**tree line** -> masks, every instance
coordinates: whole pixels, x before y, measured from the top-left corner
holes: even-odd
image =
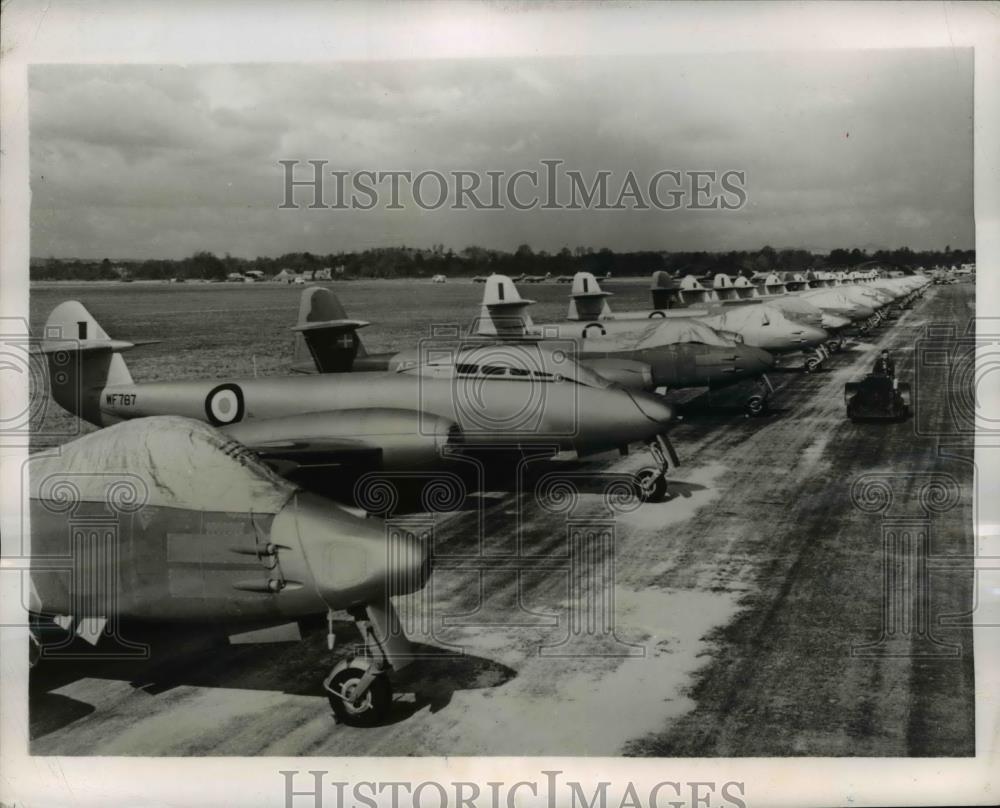
[[[399,247],[321,254],[306,252],[287,253],[278,257],[241,258],[201,251],[180,260],[159,259],[112,261],[107,258],[97,261],[51,258],[31,261],[30,276],[32,280],[116,280],[120,279],[181,280],[223,280],[231,273],[261,272],[270,277],[284,269],[309,275],[314,271],[330,267],[342,277],[355,279],[425,277],[441,274],[451,277],[469,277],[497,272],[508,275],[571,275],[578,271],[589,271],[596,275],[641,276],[663,269],[675,275],[734,274],[751,274],[765,271],[851,268],[873,262],[885,265],[912,266],[958,265],[975,261],[975,250],[952,249],[950,245],[938,251],[914,251],[906,247],[891,250],[835,249],[828,254],[799,249],[778,249],[768,246],[752,251],[641,251],[625,252],[580,247],[571,250],[567,247],[552,253],[522,244],[512,252],[470,246],[457,252],[440,244],[427,249]]]

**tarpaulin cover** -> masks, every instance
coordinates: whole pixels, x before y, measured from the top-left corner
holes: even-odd
[[[56,449],[33,456],[30,462],[31,498],[54,502],[111,502],[124,507],[137,509],[143,504],[207,511],[272,514],[280,510],[297,488],[276,474],[243,446],[207,424],[178,416],[159,416],[131,420],[94,432]]]
[[[661,320],[654,320],[652,325],[648,326],[637,345],[638,348],[656,347],[669,344],[698,343],[720,347],[732,347],[732,341],[720,335],[707,325],[693,320]]]

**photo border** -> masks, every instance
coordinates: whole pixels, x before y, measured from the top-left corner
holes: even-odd
[[[0,317],[25,317],[28,310],[29,208],[27,66],[34,63],[157,63],[308,62],[618,54],[975,47],[975,195],[978,317],[994,316],[1000,296],[1000,139],[1000,16],[994,3],[786,3],[513,5],[432,3],[328,6],[300,0],[283,4],[68,2],[43,3],[39,0],[4,4],[0,69],[0,283]],[[762,759],[514,758],[187,758],[33,757],[27,754],[27,641],[24,630],[6,629],[0,634],[1,800],[20,805],[285,805],[283,770],[328,770],[331,780],[361,781],[545,780],[545,770],[562,770],[562,779],[580,780],[589,795],[600,780],[633,781],[641,793],[659,781],[744,781],[748,806],[995,804],[1000,659],[995,628],[975,629],[976,759],[826,758]],[[26,446],[0,447],[0,532],[5,547],[20,540],[18,523],[24,495],[10,478],[22,467]],[[1000,497],[976,497],[978,554],[992,555],[1000,536]],[[993,492],[1000,480],[996,458],[977,440],[977,492]],[[1,412],[23,412],[28,399],[27,383],[0,387]],[[0,589],[0,623],[15,623],[21,599],[9,589]]]

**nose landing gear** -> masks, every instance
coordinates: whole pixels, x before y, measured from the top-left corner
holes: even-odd
[[[774,388],[766,374],[761,374],[759,386],[759,390],[750,396],[746,401],[744,407],[744,412],[746,417],[759,417],[766,413],[768,408],[768,400]]]
[[[323,686],[334,714],[338,722],[351,726],[370,727],[381,723],[388,714],[392,703],[392,689],[388,674],[391,667],[386,650],[377,636],[367,609],[363,606],[356,606],[348,610],[355,620],[363,640],[363,646],[355,648],[354,652],[337,664],[323,682]],[[328,647],[333,650],[332,615],[328,614]]]
[[[825,345],[815,347],[813,354],[806,359],[804,368],[806,373],[812,373],[818,370],[829,357],[829,353]]]
[[[657,466],[656,468],[645,467],[636,472],[634,481],[637,497],[644,502],[663,502],[667,497],[667,485],[666,474],[670,467],[671,461],[675,467],[679,465],[679,461],[673,446],[664,435],[658,435],[648,444],[647,448]]]

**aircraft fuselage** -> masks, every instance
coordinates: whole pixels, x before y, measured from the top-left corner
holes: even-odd
[[[481,376],[455,376],[439,378],[413,373],[352,373],[242,379],[153,382],[107,387],[100,394],[100,426],[136,417],[170,414],[206,421],[220,427],[252,419],[269,419],[311,413],[328,413],[335,419],[337,411],[388,408],[407,410],[427,416],[443,418],[458,425],[467,441],[485,445],[546,444],[583,453],[606,450],[634,441],[646,440],[666,428],[672,412],[650,396],[647,402],[621,389],[589,387],[566,379],[493,379]],[[441,373],[453,373],[448,366]]]

